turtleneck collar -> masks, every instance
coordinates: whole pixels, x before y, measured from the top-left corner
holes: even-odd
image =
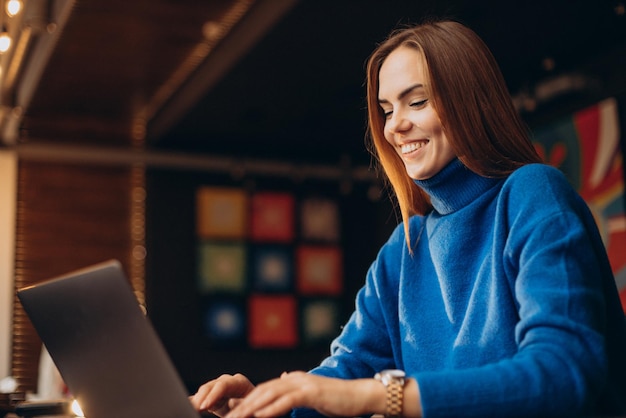
[[[435,211],[440,214],[445,215],[456,211],[466,206],[503,179],[483,177],[473,172],[463,165],[461,161],[456,158],[434,176],[425,180],[414,180],[415,184],[417,185],[429,195]]]

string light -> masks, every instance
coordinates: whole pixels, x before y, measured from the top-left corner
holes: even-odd
[[[4,53],[8,51],[11,46],[11,39],[5,27],[3,27],[1,32],[0,35],[0,53]]]
[[[21,0],[9,0],[6,4],[6,12],[9,17],[12,17],[16,15],[20,12],[22,8],[22,4]]]

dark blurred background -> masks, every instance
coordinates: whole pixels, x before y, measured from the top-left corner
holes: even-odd
[[[16,288],[108,257],[121,258],[138,293],[147,303],[150,317],[190,390],[218,373],[242,371],[256,381],[272,378],[284,370],[313,368],[328,352],[328,344],[291,350],[250,350],[246,347],[215,348],[201,333],[201,305],[197,290],[196,189],[205,185],[235,187],[250,193],[268,190],[290,193],[297,199],[315,195],[335,200],[341,211],[341,246],[344,258],[344,291],[339,297],[342,321],[348,318],[367,269],[398,219],[366,147],[365,63],[371,51],[392,29],[428,18],[453,18],[470,26],[485,40],[500,64],[516,106],[531,128],[612,96],[622,101],[626,90],[626,9],[622,0],[552,0],[548,1],[438,0],[28,0],[21,15],[1,21],[14,40],[12,49],[0,56],[0,149],[17,154]],[[36,360],[40,343],[29,329],[31,337],[14,340],[12,367],[25,388],[32,388],[37,372],[25,371],[19,356]],[[13,317],[24,318],[18,303],[14,305]]]

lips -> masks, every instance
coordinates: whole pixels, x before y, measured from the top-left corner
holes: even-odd
[[[418,141],[414,142],[408,143],[401,145],[401,153],[403,154],[407,154],[417,150],[425,146],[428,142],[429,141]]]

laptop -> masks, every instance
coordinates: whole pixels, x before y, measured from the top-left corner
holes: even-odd
[[[118,261],[111,260],[19,290],[17,294],[24,308],[70,391],[79,404],[87,418],[135,418],[139,417],[162,418],[197,418],[201,415],[192,407],[183,383],[149,320],[144,314]]]

